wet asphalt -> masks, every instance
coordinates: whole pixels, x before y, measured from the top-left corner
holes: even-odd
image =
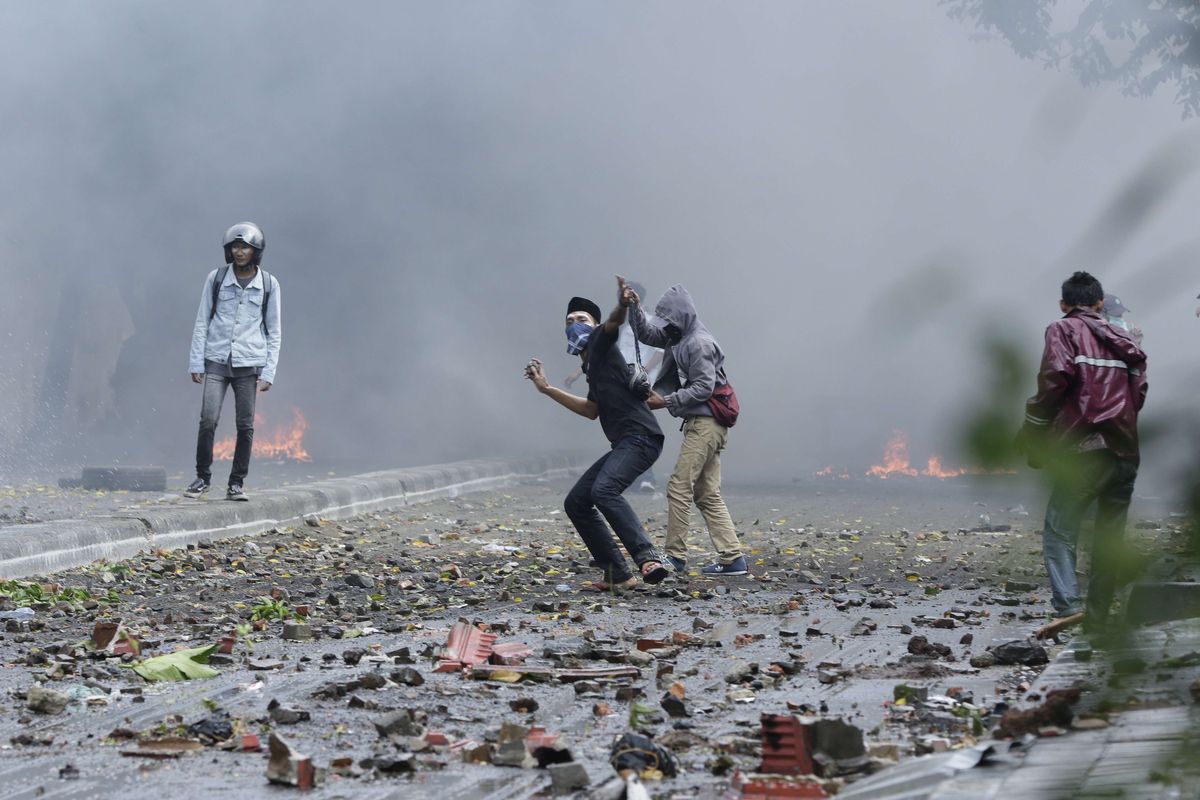
[[[209,748],[165,761],[122,756],[131,743],[109,737],[118,728],[144,738],[172,732],[221,710],[246,732],[280,731],[319,766],[350,764],[305,796],[523,798],[550,792],[546,771],[464,763],[458,753],[434,748],[419,753],[414,775],[380,774],[368,759],[397,755],[400,745],[380,738],[371,722],[394,709],[412,709],[452,742],[486,743],[505,721],[556,731],[596,785],[614,774],[607,758],[614,739],[629,728],[630,697],[659,711],[644,729],[670,745],[682,767],[681,776],[648,784],[653,797],[721,797],[732,767],[753,770],[759,762],[759,715],[800,708],[852,722],[874,742],[897,742],[905,755],[928,733],[969,743],[968,728],[898,720],[887,705],[897,683],[925,686],[934,695],[961,688],[985,711],[998,700],[1014,701],[1038,670],[1007,666],[972,669],[968,660],[995,642],[1026,636],[1049,610],[1040,563],[1038,492],[1017,479],[810,480],[779,486],[727,486],[725,495],[745,545],[752,575],[711,581],[693,573],[623,594],[585,592],[587,556],[560,508],[568,483],[540,482],[403,509],[59,573],[46,579],[114,596],[115,604],[40,609],[32,625],[9,625],[0,638],[0,730],[0,797],[96,797],[222,791],[233,797],[280,796],[297,790],[267,785],[265,755]],[[254,605],[274,591],[288,608],[307,604],[316,641],[286,641],[279,621],[240,639],[216,679],[149,684],[112,659],[70,658],[70,646],[89,637],[95,619],[119,620],[142,638],[147,655],[214,642],[250,617]],[[486,681],[434,670],[436,649],[459,618],[489,627],[502,641],[528,644],[533,666],[610,666],[643,639],[686,639],[687,644],[658,654],[633,680],[601,681],[581,694],[571,683]],[[386,655],[407,648],[424,684],[352,690],[339,698],[313,696],[333,684],[402,668]],[[62,692],[90,684],[103,690],[103,701],[73,702],[61,716],[28,713],[21,696],[37,679]],[[657,543],[666,531],[662,496],[638,492],[629,496]],[[907,645],[915,633],[950,648],[949,658],[913,659]],[[271,700],[310,713],[310,721],[276,726],[266,712]],[[689,716],[671,719],[658,705],[671,684],[680,684]],[[709,543],[697,515],[691,540],[693,568],[704,563]],[[757,672],[734,684],[725,677],[743,664]],[[534,713],[513,711],[512,700],[534,698]],[[254,670],[250,662],[282,661],[282,669]],[[350,574],[367,577],[370,589],[348,584]],[[921,624],[953,618],[952,629]]]

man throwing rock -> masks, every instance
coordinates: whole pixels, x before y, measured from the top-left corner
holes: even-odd
[[[639,568],[643,580],[652,585],[660,582],[668,575],[635,512],[622,495],[632,482],[652,465],[662,451],[664,436],[645,401],[645,392],[637,393],[630,385],[630,371],[617,345],[619,330],[626,317],[626,308],[619,303],[603,324],[599,324],[601,313],[595,302],[576,296],[569,301],[565,322],[568,354],[579,355],[588,381],[588,395],[583,398],[548,384],[541,362],[534,357],[525,368],[525,376],[542,393],[574,413],[592,420],[599,418],[603,431],[613,447],[582,475],[565,498],[565,510],[603,574],[603,579],[591,585],[594,589],[633,588],[637,583],[613,537],[613,531]]]

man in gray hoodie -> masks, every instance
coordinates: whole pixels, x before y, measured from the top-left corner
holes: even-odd
[[[651,409],[665,408],[673,416],[682,418],[684,438],[675,468],[668,484],[668,527],[665,548],[668,560],[678,573],[686,570],[686,541],[693,500],[705,519],[718,561],[701,569],[702,574],[712,576],[745,575],[748,571],[734,525],[720,491],[720,454],[726,445],[729,429],[715,420],[707,402],[717,387],[727,384],[723,352],[713,336],[699,320],[693,300],[683,285],[676,285],[667,290],[654,308],[660,324],[653,324],[642,311],[637,293],[627,285],[622,288],[622,304],[633,307],[630,317],[640,341],[664,350],[661,372],[647,403]]]

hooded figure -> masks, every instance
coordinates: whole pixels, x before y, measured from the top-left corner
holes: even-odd
[[[708,403],[716,388],[728,383],[724,366],[724,355],[716,340],[699,319],[692,297],[682,285],[676,285],[665,291],[654,311],[661,322],[652,324],[638,304],[631,316],[639,341],[665,350],[660,375],[647,402],[652,409],[666,408],[670,414],[683,419],[684,439],[674,472],[668,484],[668,529],[665,547],[668,559],[677,571],[686,570],[687,540],[692,502],[701,510],[717,553],[717,562],[701,569],[704,574],[718,576],[746,574],[748,570],[732,520],[720,492],[720,454],[726,444],[730,429],[715,420]],[[626,288],[622,301],[632,305],[640,302],[635,292]]]

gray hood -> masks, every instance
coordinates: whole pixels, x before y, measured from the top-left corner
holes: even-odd
[[[716,388],[728,382],[724,370],[724,355],[715,339],[699,319],[692,297],[682,285],[674,285],[664,293],[655,308],[655,315],[660,319],[679,328],[683,334],[678,342],[669,341],[663,326],[650,323],[645,312],[639,309],[632,317],[637,336],[644,343],[664,348],[663,365],[654,389],[665,398],[667,412],[676,417],[713,416],[707,402]]]
[[[686,336],[697,322],[697,314],[693,299],[688,291],[681,284],[676,284],[668,289],[662,296],[655,307],[655,315],[669,323],[675,325]]]

